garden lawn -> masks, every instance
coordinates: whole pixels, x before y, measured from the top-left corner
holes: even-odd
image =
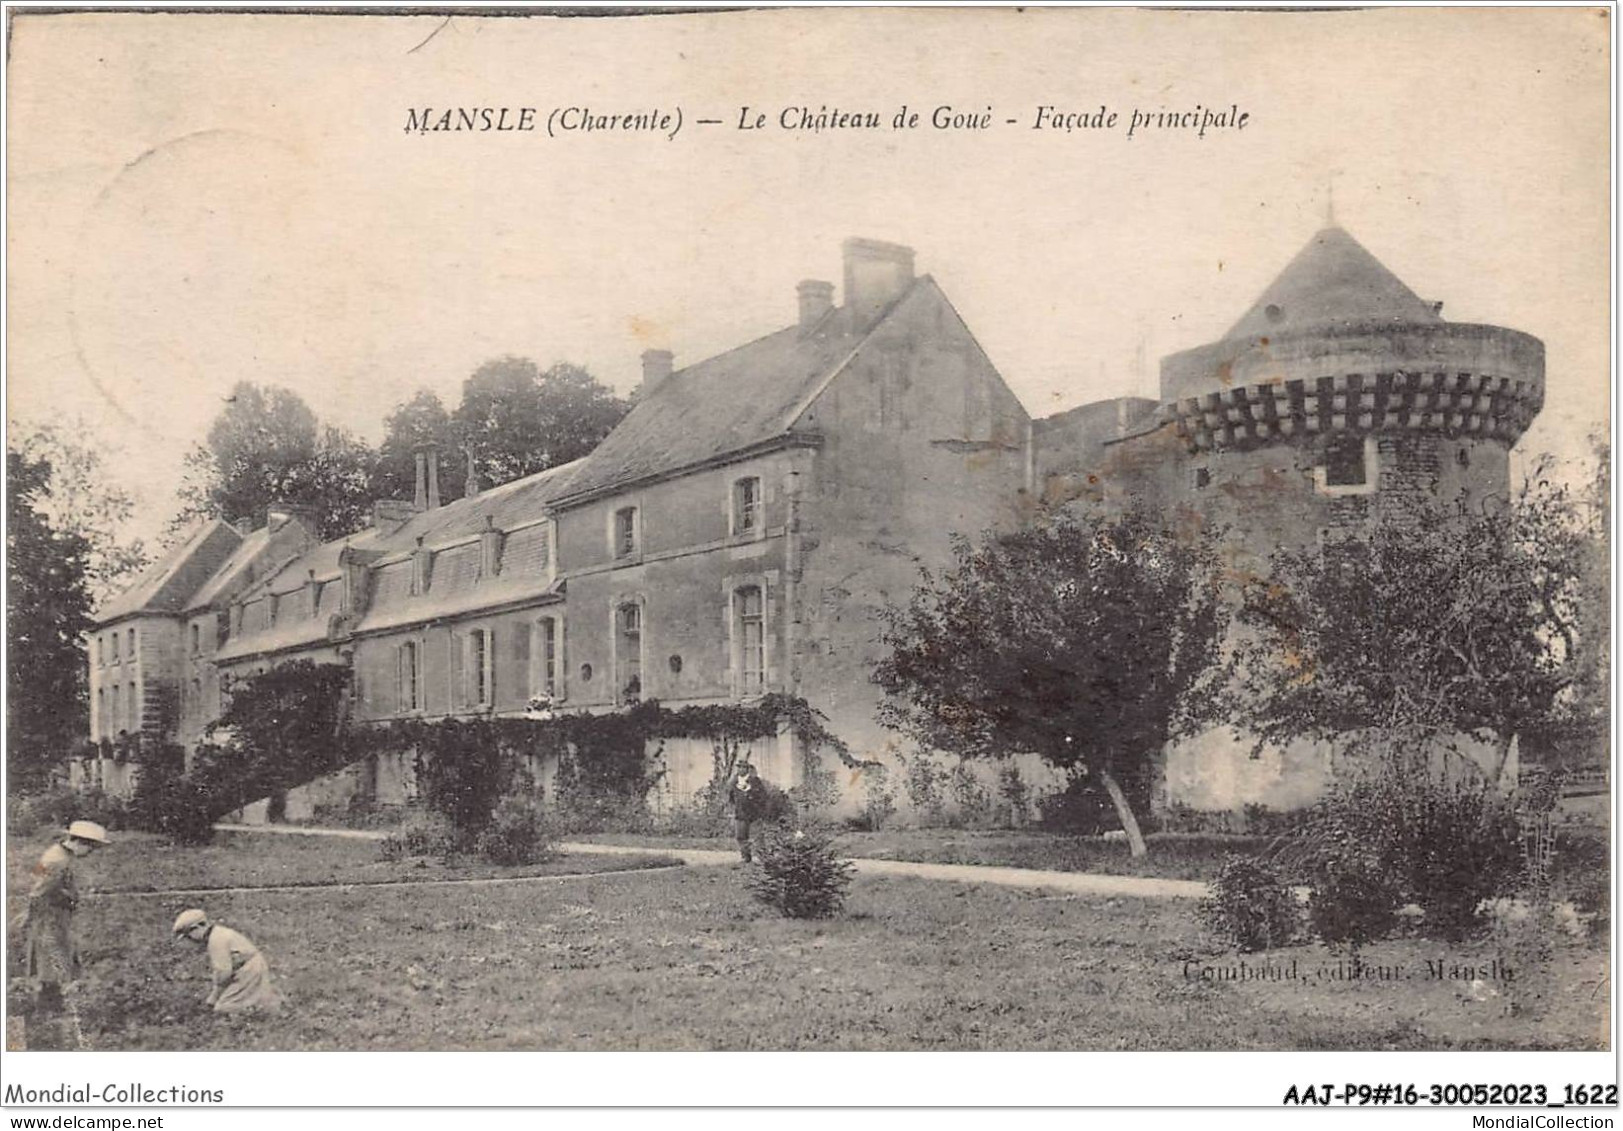
[[[1089,1049],[1596,1047],[1604,1032],[1603,952],[1565,948],[1558,956],[1558,998],[1541,1023],[1506,1015],[1499,1000],[1472,1001],[1454,981],[1237,983],[1201,979],[1201,965],[1231,961],[1207,954],[1190,905],[1182,901],[1055,899],[1020,890],[888,877],[857,877],[844,915],[824,923],[781,919],[748,897],[742,867],[681,868],[502,885],[414,885],[237,892],[201,900],[137,894],[86,899],[78,923],[86,964],[81,1018],[91,1047],[106,1049]],[[290,1006],[279,1015],[232,1019],[205,1012],[206,960],[170,938],[170,920],[191,901],[250,936],[264,951]],[[192,850],[146,851],[145,883],[220,886],[235,872],[184,859]],[[1439,948],[1407,940],[1366,948],[1365,962],[1418,962]],[[1267,956],[1311,968],[1336,961],[1319,947],[1304,947]],[[100,859],[105,877],[125,874],[116,847]],[[1484,957],[1470,947],[1459,960]]]

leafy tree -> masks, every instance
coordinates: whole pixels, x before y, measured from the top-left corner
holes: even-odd
[[[1098,777],[1112,800],[1135,856],[1145,853],[1144,841],[1123,783],[1141,793],[1151,762],[1180,725],[1183,703],[1214,665],[1224,616],[1215,581],[1215,559],[1209,541],[1179,541],[1153,513],[1139,511],[1112,518],[1061,519],[1048,526],[986,539],[977,546],[958,540],[955,566],[939,577],[927,573],[905,608],[891,608],[884,638],[892,653],[875,668],[874,678],[889,696],[880,719],[930,747],[976,757],[1000,757],[1022,751],[1034,751],[1057,767]]]
[[[40,499],[48,493],[53,471],[49,461],[29,458],[8,447],[6,575],[8,618],[7,766],[13,787],[25,789],[42,785],[82,735],[80,723],[88,711],[83,639],[91,624],[87,576],[92,546],[83,535],[54,529],[40,509]]]
[[[342,736],[350,677],[347,667],[301,660],[279,665],[235,685],[216,727],[230,737],[201,761],[195,772],[219,815],[266,796],[304,783],[343,764],[351,754]]]
[[[267,507],[274,502],[289,502],[314,507],[321,537],[336,538],[363,526],[370,512],[372,453],[364,444],[339,428],[320,426],[312,410],[291,390],[239,382],[209,430],[206,447],[197,447],[188,455],[186,479],[178,493],[184,506],[169,528],[172,535],[200,518],[221,517],[255,527],[263,522]]]
[[[398,405],[385,420],[385,436],[379,447],[373,475],[373,490],[377,498],[414,499],[416,486],[415,452],[420,445],[431,442],[440,448],[439,486],[442,501],[449,502],[461,497],[465,475],[450,474],[451,468],[463,466],[460,442],[450,414],[436,395],[427,389],[418,392],[409,400]]]
[[[109,481],[102,449],[93,441],[87,442],[88,426],[81,420],[70,425],[48,422],[36,426],[16,442],[17,451],[26,461],[46,461],[51,468],[48,482],[35,496],[35,504],[56,532],[83,537],[90,548],[86,562],[86,582],[93,598],[103,598],[117,591],[147,564],[150,556],[141,540],[121,541],[120,530],[134,511],[134,500],[128,492]]]
[[[1279,550],[1271,558],[1271,577],[1248,584],[1239,619],[1249,630],[1237,646],[1238,693],[1223,700],[1245,727],[1265,741],[1350,739],[1355,750],[1377,744],[1388,753],[1427,757],[1430,751],[1457,751],[1460,735],[1491,732],[1497,753],[1486,780],[1497,785],[1516,735],[1550,725],[1580,654],[1581,550],[1585,537],[1565,490],[1537,480],[1512,501],[1469,513],[1424,500],[1394,501],[1381,522],[1343,534],[1318,551]]]
[[[626,413],[628,406],[581,367],[561,362],[542,372],[532,360],[509,356],[484,363],[465,381],[462,401],[453,417],[461,442],[472,452],[479,475],[487,484],[500,484],[579,458],[596,446]]]

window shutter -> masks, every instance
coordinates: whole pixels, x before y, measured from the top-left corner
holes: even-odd
[[[535,692],[539,681],[531,669],[531,636],[540,629],[533,624],[516,626],[513,632],[512,665],[512,676],[507,682],[509,686],[508,699],[517,706],[522,708]]]
[[[493,706],[496,702],[496,675],[498,666],[497,657],[496,637],[493,629],[486,629],[485,634],[485,696],[482,706]]]
[[[467,682],[464,675],[466,660],[467,639],[464,635],[453,632],[450,637],[449,657],[450,681],[450,703],[453,711],[459,711],[467,707]]]

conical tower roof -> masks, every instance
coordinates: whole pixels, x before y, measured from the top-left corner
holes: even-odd
[[[1381,324],[1396,325],[1437,324],[1443,319],[1346,231],[1333,225],[1318,232],[1266,289],[1253,306],[1225,336],[1229,339],[1248,339],[1338,326]]]

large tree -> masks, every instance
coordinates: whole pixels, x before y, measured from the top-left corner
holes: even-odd
[[[90,429],[82,420],[68,424],[48,422],[37,425],[17,438],[15,448],[26,462],[46,462],[51,469],[46,485],[33,496],[33,502],[56,532],[84,537],[89,547],[86,563],[86,580],[93,599],[101,599],[118,590],[146,565],[150,557],[141,538],[124,538],[123,531],[136,506],[130,493],[110,479],[101,443],[87,438]]]
[[[508,356],[482,364],[464,383],[462,400],[453,417],[461,444],[471,451],[481,483],[498,485],[584,456],[602,440],[627,411],[627,404],[580,366],[560,362],[542,372],[532,360]]]
[[[172,532],[200,518],[221,517],[253,527],[262,523],[271,502],[290,502],[314,508],[321,537],[337,538],[364,525],[372,496],[371,473],[374,456],[365,445],[341,429],[321,426],[308,406],[291,390],[239,382],[209,430],[206,446],[196,448],[188,455],[186,479],[178,493],[184,506],[171,525]]]
[[[892,652],[875,669],[874,678],[889,696],[880,713],[883,721],[929,747],[973,757],[998,757],[1033,751],[1057,767],[1095,775],[1113,801],[1135,856],[1146,849],[1124,782],[1139,782],[1180,723],[1183,703],[1213,669],[1224,618],[1210,542],[1180,540],[1152,513],[1140,511],[1114,517],[1061,518],[1052,524],[971,544],[959,539],[954,567],[939,576],[927,574],[905,607],[890,609],[884,638]]]
[[[1580,636],[1585,530],[1565,489],[1537,479],[1515,499],[1469,511],[1419,499],[1389,501],[1379,522],[1337,532],[1319,550],[1275,552],[1269,577],[1249,584],[1239,619],[1249,629],[1239,638],[1236,693],[1223,698],[1234,722],[1269,742],[1284,743],[1299,737],[1422,756],[1435,751],[1461,752],[1460,738],[1472,734],[1490,739],[1495,752],[1484,776],[1493,785],[1504,775],[1514,738],[1553,725],[1587,651]]]
[[[8,447],[7,524],[7,768],[14,788],[28,789],[43,784],[81,738],[87,700],[84,637],[90,626],[90,598],[86,580],[92,545],[82,535],[53,528],[38,504],[48,492],[53,472],[48,460],[28,458]]]

